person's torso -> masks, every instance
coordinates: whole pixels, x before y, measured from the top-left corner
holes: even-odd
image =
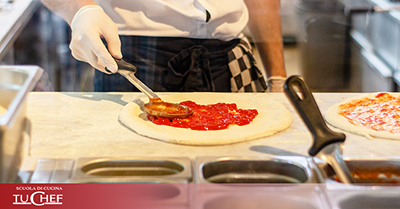
[[[243,0],[95,0],[113,20],[118,25],[120,34],[125,35],[163,36],[199,38],[217,38],[223,40],[230,40],[238,37],[247,24],[248,20],[248,12]]]

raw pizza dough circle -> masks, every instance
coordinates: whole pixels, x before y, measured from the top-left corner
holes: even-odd
[[[178,128],[162,125],[157,125],[148,120],[143,110],[143,104],[148,102],[148,98],[144,96],[139,97],[132,102],[123,107],[119,117],[121,123],[138,134],[144,136],[154,139],[176,144],[189,145],[223,145],[252,140],[263,137],[269,136],[286,129],[291,125],[292,121],[291,113],[281,104],[273,100],[269,99],[267,94],[235,93],[178,93],[174,94],[169,94],[161,95],[161,98],[165,101],[178,103],[183,101],[190,100],[200,104],[214,104],[219,102],[230,103],[236,103],[239,109],[257,109],[259,115],[253,120],[251,124],[243,126],[231,125],[228,129],[212,131],[200,131],[182,128]]]
[[[340,105],[347,103],[351,101],[360,99],[365,98],[371,98],[375,97],[375,96],[380,93],[373,93],[365,95],[348,99],[342,102],[338,103],[334,105],[328,109],[325,115],[325,120],[331,125],[342,130],[355,134],[363,136],[367,138],[376,138],[395,139],[399,140],[400,138],[400,134],[396,134],[388,132],[382,131],[377,131],[364,127],[355,125],[349,122],[346,118],[339,114],[338,113],[340,109],[339,108]],[[397,97],[400,96],[400,94],[398,93],[391,93],[389,94],[393,95]]]

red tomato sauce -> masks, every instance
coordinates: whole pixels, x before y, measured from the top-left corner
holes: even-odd
[[[398,180],[400,176],[399,177],[399,172],[396,167],[390,168],[392,167],[387,167],[385,168],[375,168],[371,169],[367,168],[356,168],[354,171],[350,172],[353,179],[355,183],[383,183],[398,184],[400,183]],[[334,176],[334,180],[340,182],[339,178],[336,176]]]
[[[400,98],[386,93],[379,93],[373,98],[366,98],[355,100],[345,104],[339,106],[340,109],[339,114],[343,116],[351,123],[355,125],[361,126],[377,131],[384,131],[392,133],[400,133]]]
[[[258,111],[255,109],[238,109],[236,104],[232,103],[221,103],[205,105],[196,104],[195,102],[191,101],[184,101],[179,104],[184,105],[190,108],[194,111],[193,115],[187,118],[182,119],[176,118],[177,119],[157,118],[149,115],[147,116],[149,120],[158,125],[165,125],[175,127],[184,128],[188,128],[194,130],[218,130],[227,129],[231,125],[235,124],[241,126],[245,125],[250,124],[253,120],[258,114]]]

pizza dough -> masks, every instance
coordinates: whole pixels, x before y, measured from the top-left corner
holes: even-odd
[[[231,125],[228,129],[212,131],[199,131],[154,124],[147,119],[146,113],[143,112],[143,104],[148,102],[147,96],[141,96],[125,106],[122,110],[119,117],[120,122],[133,131],[140,135],[154,139],[176,144],[189,145],[221,145],[247,141],[272,135],[278,132],[286,129],[291,125],[292,119],[291,113],[281,104],[268,98],[268,94],[232,93],[176,93],[174,94],[166,94],[161,96],[164,101],[179,103],[187,100],[191,100],[199,104],[214,104],[219,102],[230,103],[236,103],[239,109],[257,109],[259,114],[252,122],[251,124],[243,126]]]
[[[343,130],[348,132],[363,136],[367,138],[377,138],[396,139],[400,139],[400,134],[396,134],[384,131],[377,131],[364,127],[355,125],[351,123],[344,117],[338,113],[340,109],[338,108],[342,104],[347,103],[353,100],[357,100],[363,98],[372,98],[379,93],[372,93],[365,95],[361,96],[352,98],[336,104],[329,108],[326,113],[325,116],[325,120],[330,124],[335,127]],[[400,96],[400,94],[398,93],[389,93],[392,95],[396,96]]]

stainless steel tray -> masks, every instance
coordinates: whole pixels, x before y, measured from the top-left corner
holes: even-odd
[[[195,182],[200,183],[269,183],[275,184],[280,183],[318,183],[316,178],[310,165],[310,158],[306,157],[228,157],[198,157],[195,162],[194,168],[195,170]]]
[[[355,184],[351,186],[374,186],[376,189],[376,186],[400,186],[400,158],[391,157],[391,158],[349,158],[345,158],[345,162],[349,170],[352,174]],[[320,181],[323,182],[333,184],[341,184],[335,177],[335,173],[331,167],[322,161],[316,161],[317,166],[322,178]]]
[[[238,187],[225,187],[225,190],[211,190],[213,189],[197,190],[195,193],[194,208],[211,209],[231,209],[254,208],[261,208],[298,209],[327,209],[329,208],[323,192],[320,188],[321,185],[315,184],[299,184],[288,186],[267,184],[261,189],[255,189],[255,187],[250,185]],[[202,185],[202,186],[206,186],[210,184]]]
[[[0,105],[8,110],[5,113],[0,115],[0,182],[15,182],[24,155],[27,150],[26,145],[29,138],[29,124],[26,119],[26,98],[28,93],[33,89],[40,78],[43,71],[42,69],[36,66],[0,66]]]
[[[318,183],[318,178],[314,175],[316,167],[311,157],[283,156],[274,156],[272,157],[198,157],[194,162],[194,181],[196,185],[194,205],[198,208],[207,209],[211,209],[262,208],[271,208],[290,209],[294,208],[305,209],[329,209],[323,185]]]
[[[161,158],[151,157],[142,158],[139,157],[135,158],[81,158],[76,161],[71,178],[69,182],[89,183],[100,182],[133,182],[156,183],[190,183],[192,175],[190,158]]]
[[[114,158],[80,158],[76,160],[66,159],[40,159],[29,183],[135,183],[132,185],[148,185],[145,192],[138,194],[151,199],[151,204],[158,204],[158,208],[167,206],[173,208],[188,208],[188,205],[201,209],[227,208],[231,209],[249,207],[293,208],[321,209],[336,208],[344,209],[367,208],[400,208],[400,186],[366,186],[342,184],[333,180],[324,162],[310,157],[278,156],[275,157],[197,157],[193,163],[188,158],[144,157]],[[368,168],[391,166],[398,172],[398,158],[345,158],[351,171],[355,167]],[[328,171],[324,173],[324,169]]]
[[[138,157],[134,158],[81,158],[77,160],[71,159],[39,159],[38,163],[28,183],[93,183],[126,183],[131,196],[131,200],[136,205],[147,206],[143,208],[188,208],[190,198],[189,196],[191,187],[189,183],[192,177],[191,171],[190,160],[185,158],[163,158]]]
[[[400,193],[400,189],[396,187],[390,187],[392,188],[380,189],[376,190],[370,189],[364,189],[340,190],[328,190],[327,193],[328,200],[331,208],[350,209],[358,209],[362,208],[375,209],[395,209],[400,208],[400,199],[399,197]]]

